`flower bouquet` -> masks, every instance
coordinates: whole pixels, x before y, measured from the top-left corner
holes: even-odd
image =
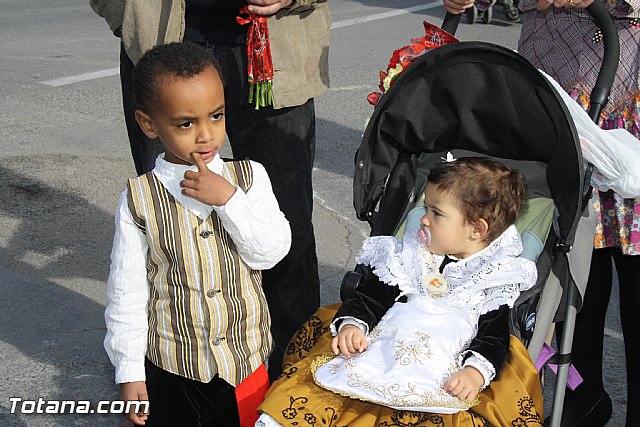
[[[379,88],[381,92],[374,92],[368,95],[367,99],[370,104],[376,106],[382,96],[393,84],[398,77],[416,58],[433,49],[448,44],[458,42],[456,38],[433,24],[424,21],[425,37],[411,39],[411,45],[403,47],[394,51],[386,71],[380,71],[380,81]]]
[[[241,25],[249,25],[247,40],[247,68],[249,87],[249,103],[254,105],[256,110],[257,108],[273,105],[273,80],[274,72],[271,53],[268,27],[267,22],[267,17],[253,14],[249,11],[248,7],[245,3],[239,11],[240,15],[235,20]]]

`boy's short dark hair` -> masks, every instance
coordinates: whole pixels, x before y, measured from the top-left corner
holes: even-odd
[[[218,62],[208,50],[196,44],[188,42],[176,42],[163,45],[159,45],[146,52],[135,67],[133,75],[134,97],[136,107],[146,112],[150,111],[152,102],[156,95],[157,89],[157,78],[162,75],[171,75],[183,78],[195,77],[208,67],[213,67],[222,79],[222,76]]]
[[[502,234],[517,218],[523,212],[527,198],[525,181],[522,175],[515,169],[510,169],[503,163],[495,159],[487,157],[465,157],[449,162],[443,162],[432,169],[428,177],[428,185],[434,185],[440,190],[454,197],[459,202],[458,207],[469,224],[481,219],[487,221],[489,227],[485,240],[490,242]]]

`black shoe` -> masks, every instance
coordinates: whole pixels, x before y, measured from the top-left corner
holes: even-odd
[[[562,416],[561,427],[602,427],[608,422],[612,415],[612,402],[607,392],[603,392],[592,405],[585,410],[586,405],[582,405],[579,398],[575,399],[570,406],[565,404]],[[550,417],[546,417],[545,422],[546,426],[550,425]]]
[[[507,18],[511,21],[514,22],[518,22],[520,21],[520,17],[519,12],[516,6],[515,5],[512,5],[504,7],[504,13]]]

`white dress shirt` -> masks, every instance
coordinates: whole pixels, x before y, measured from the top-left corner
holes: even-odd
[[[107,331],[103,346],[115,368],[115,383],[145,381],[144,363],[147,346],[147,303],[149,295],[149,286],[146,269],[146,259],[148,248],[146,236],[135,224],[128,206],[126,188],[121,195],[115,218],[116,227],[111,256],[111,264],[107,292],[107,306],[105,312]],[[251,161],[253,176],[252,186],[246,193],[236,186],[236,191],[224,206],[207,205],[182,194],[180,184],[187,170],[197,171],[197,166],[181,165],[166,162],[162,153],[157,159],[153,173],[180,204],[201,218],[206,220],[214,209],[225,229],[235,243],[240,257],[250,267],[255,270],[269,269],[278,263],[289,252],[291,237],[289,223],[281,211],[272,190],[270,180],[262,164]],[[224,161],[217,155],[208,165],[209,170],[221,175]]]

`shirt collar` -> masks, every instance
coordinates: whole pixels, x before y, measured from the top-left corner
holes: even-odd
[[[156,158],[155,170],[158,174],[173,178],[179,177],[181,180],[184,176],[184,173],[188,170],[197,171],[197,165],[186,165],[170,163],[164,159],[164,153],[162,153]],[[217,152],[215,156],[207,165],[208,169],[220,175],[221,175],[224,163]]]

